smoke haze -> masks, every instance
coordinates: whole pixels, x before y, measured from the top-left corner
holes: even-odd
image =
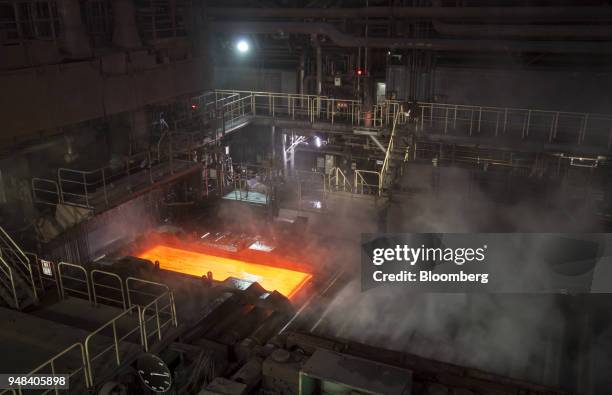
[[[440,188],[431,189],[431,167],[414,169],[403,180],[409,180],[408,193],[393,197],[388,209],[373,209],[365,203],[356,200],[344,201],[331,219],[324,220],[316,229],[325,229],[328,242],[333,235],[344,235],[344,240],[335,240],[336,245],[329,249],[331,262],[346,265],[348,271],[356,274],[354,280],[337,295],[328,311],[324,324],[315,329],[317,333],[340,337],[462,365],[573,391],[586,392],[579,365],[585,360],[584,349],[575,349],[573,336],[590,336],[580,322],[588,313],[588,299],[573,310],[566,306],[574,304],[567,295],[434,294],[412,293],[405,287],[381,286],[361,293],[359,274],[359,254],[360,232],[367,233],[374,229],[380,232],[396,233],[403,232],[563,232],[592,230],[593,225],[588,216],[566,201],[523,201],[509,205],[500,205],[484,192],[472,184],[463,171],[451,169],[441,176]],[[593,380],[597,380],[607,363],[592,360]],[[549,196],[560,196],[552,189]],[[589,384],[594,394],[597,385]],[[602,343],[601,335],[593,341]],[[612,355],[606,353],[608,362]]]

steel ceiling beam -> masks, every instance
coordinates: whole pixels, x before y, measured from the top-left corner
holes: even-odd
[[[306,34],[310,35],[314,34],[327,36],[336,45],[342,47],[359,47],[392,49],[396,48],[411,49],[474,52],[494,51],[501,52],[565,53],[593,53],[597,54],[612,53],[612,42],[558,41],[527,41],[463,39],[428,39],[396,37],[384,38],[368,38],[356,36],[342,32],[332,24],[308,22],[225,22],[217,21],[210,24],[211,31],[237,34],[242,33],[276,34],[281,33]]]
[[[384,7],[350,8],[252,8],[214,7],[204,9],[207,17],[220,17],[241,19],[246,18],[307,18],[311,19],[332,18],[350,19],[357,18],[430,18],[461,19],[506,19],[515,18],[556,20],[565,19],[612,19],[612,6],[574,6],[562,7],[548,6],[546,7]]]

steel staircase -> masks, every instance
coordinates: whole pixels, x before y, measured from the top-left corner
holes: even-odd
[[[410,146],[401,132],[404,131],[401,127],[407,123],[407,115],[400,105],[394,113],[385,156],[382,167],[380,171],[379,190],[384,191],[392,188],[395,181],[401,170],[401,164],[408,160]]]
[[[12,308],[22,310],[38,302],[38,298],[34,278],[32,266],[28,257],[6,232],[0,225],[0,301]]]

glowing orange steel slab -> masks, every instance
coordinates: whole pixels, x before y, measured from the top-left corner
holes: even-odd
[[[138,255],[138,257],[152,261],[159,261],[160,268],[197,276],[207,275],[208,270],[212,272],[214,278],[221,281],[229,277],[233,277],[258,283],[265,289],[269,291],[276,290],[290,299],[312,276],[310,274],[293,270],[257,264],[185,250],[162,245],[158,245]]]

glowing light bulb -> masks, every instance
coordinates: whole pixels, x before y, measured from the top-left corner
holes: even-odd
[[[249,50],[249,46],[248,42],[244,40],[239,40],[236,45],[236,49],[241,53],[245,53]]]

